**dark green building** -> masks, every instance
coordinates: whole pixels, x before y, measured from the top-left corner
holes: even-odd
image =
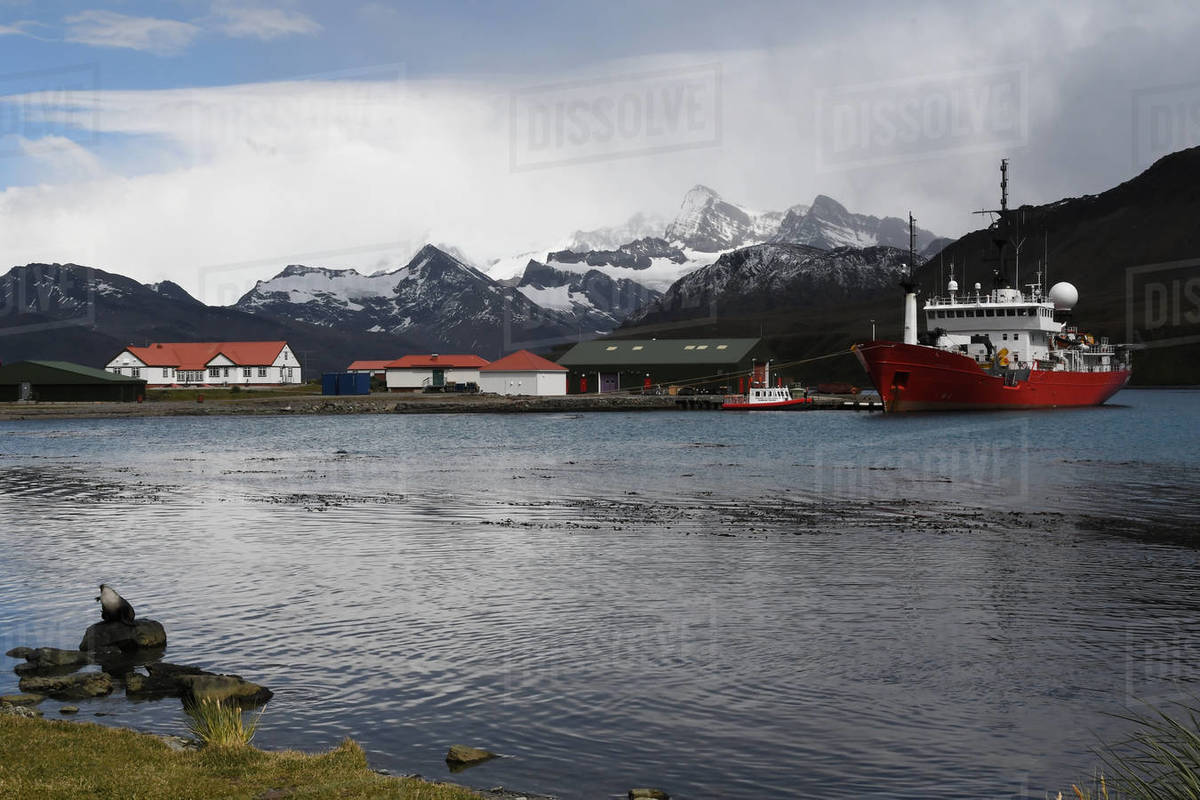
[[[568,368],[568,393],[590,393],[640,389],[648,383],[654,387],[676,385],[693,387],[696,391],[722,393],[738,391],[738,377],[747,375],[755,363],[763,364],[769,357],[762,340],[757,338],[655,339],[633,340],[602,339],[578,343],[559,358],[558,363]]]
[[[0,401],[86,402],[99,401],[132,402],[145,395],[146,381],[68,362],[58,361],[24,361],[0,366]]]

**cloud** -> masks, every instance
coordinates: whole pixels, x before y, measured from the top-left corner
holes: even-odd
[[[255,38],[266,41],[293,35],[311,35],[321,30],[321,25],[302,13],[275,8],[248,8],[219,2],[213,9],[215,15],[223,20],[217,25],[227,36],[242,38]]]
[[[0,24],[0,36],[9,35],[20,35],[45,41],[50,41],[50,40],[38,35],[33,30],[40,27],[48,27],[44,24],[34,20],[21,20],[4,24]]]
[[[1002,8],[980,20],[955,18],[950,6],[935,5],[919,20],[924,40],[939,43],[911,60],[913,30],[886,18],[819,41],[741,51],[676,52],[633,61],[595,61],[539,78],[494,74],[467,80],[403,79],[394,66],[323,79],[152,91],[97,91],[0,96],[0,116],[33,107],[50,131],[77,139],[76,129],[92,134],[102,170],[86,169],[88,154],[48,152],[21,165],[29,184],[0,190],[0,219],[6,220],[3,254],[8,264],[45,261],[88,263],[147,281],[171,278],[208,302],[232,302],[248,287],[292,262],[370,270],[399,266],[426,241],[450,243],[482,261],[552,247],[571,231],[616,224],[638,211],[673,216],[686,189],[703,182],[729,199],[762,209],[782,209],[826,193],[856,212],[903,217],[910,209],[926,229],[955,236],[981,223],[968,210],[995,204],[997,161],[1009,156],[1015,202],[1043,202],[1108,188],[1131,176],[1130,97],[1139,89],[1194,80],[1200,59],[1183,45],[1198,32],[1196,23],[1147,17],[1135,26],[1046,9],[1027,19]],[[948,80],[965,70],[1015,63],[1028,72],[1032,93],[1021,111],[1029,117],[1029,140],[970,151],[944,150],[930,128],[924,156],[863,168],[820,169],[820,94],[846,86],[930,78]],[[721,126],[713,144],[616,158],[574,158],[578,151],[559,142],[580,132],[570,102],[642,112],[640,133],[689,105],[657,93],[695,80],[695,66],[720,64]],[[560,147],[541,169],[513,169],[513,144],[523,136],[526,151]],[[527,119],[513,117],[513,106],[533,108],[548,124],[529,137]],[[629,92],[630,75],[658,76]],[[963,31],[990,31],[986,41]]]
[[[172,55],[184,51],[201,31],[199,27],[188,22],[148,17],[134,17],[110,11],[94,9],[83,11],[64,18],[67,25],[65,40],[100,47],[124,48],[154,53],[160,55]]]
[[[50,135],[34,139],[18,137],[17,144],[22,154],[28,158],[38,162],[47,170],[46,177],[54,178],[59,184],[100,178],[108,174],[100,159],[80,144],[62,136]]]

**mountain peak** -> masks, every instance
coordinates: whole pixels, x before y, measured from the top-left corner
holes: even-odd
[[[848,213],[847,209],[835,199],[823,194],[818,194],[814,199],[808,212],[820,214],[825,213],[830,213],[838,215],[844,215]]]

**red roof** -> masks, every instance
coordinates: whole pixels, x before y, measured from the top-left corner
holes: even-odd
[[[196,342],[152,343],[145,347],[127,347],[128,351],[148,366],[173,367],[182,370],[203,370],[213,358],[220,354],[224,355],[237,366],[263,366],[272,364],[286,345],[286,341],[269,341],[265,342]]]
[[[526,350],[520,350],[491,363],[480,371],[568,371],[567,368]]]
[[[400,369],[431,368],[481,368],[487,366],[489,362],[479,356],[468,354],[431,354],[427,355],[407,355],[399,359],[386,363],[387,368]]]
[[[391,360],[356,360],[347,367],[347,371],[360,370],[385,370]]]

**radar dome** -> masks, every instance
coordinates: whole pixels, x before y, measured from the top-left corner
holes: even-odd
[[[1070,310],[1077,304],[1079,296],[1076,287],[1070,283],[1066,282],[1060,282],[1053,285],[1049,290],[1048,297],[1057,310]]]
[[[948,284],[948,291],[955,292],[959,289],[958,284],[954,279],[951,279]]]

